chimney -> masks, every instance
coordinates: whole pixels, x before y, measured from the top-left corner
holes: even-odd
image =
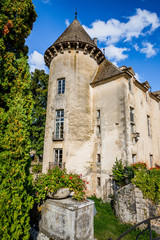
[[[93,38],[93,41],[97,47],[97,38]]]

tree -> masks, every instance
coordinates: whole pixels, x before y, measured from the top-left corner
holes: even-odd
[[[0,193],[0,238],[3,240],[18,240],[22,239],[25,240],[29,239],[29,231],[30,227],[29,222],[29,212],[33,205],[33,199],[30,193],[32,185],[32,180],[29,173],[29,166],[30,162],[29,153],[30,146],[29,131],[31,120],[31,115],[33,103],[32,95],[30,89],[30,78],[29,67],[27,61],[27,57],[28,49],[25,45],[25,40],[31,30],[36,17],[36,13],[31,0],[1,0],[0,3],[0,86],[1,90],[0,95],[0,186],[1,184]]]
[[[32,72],[31,75],[31,89],[33,96],[34,101],[34,105],[32,113],[32,118],[31,133],[31,148],[36,150],[36,154],[41,155],[43,154],[44,137],[45,129],[46,112],[47,100],[47,94],[48,80],[49,76],[42,70],[35,69],[35,72]]]

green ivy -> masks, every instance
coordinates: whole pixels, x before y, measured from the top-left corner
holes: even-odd
[[[155,169],[145,170],[137,170],[135,171],[135,175],[133,179],[132,178],[132,183],[139,187],[143,194],[145,198],[147,198],[151,200],[156,204],[160,203],[160,169],[153,168]]]

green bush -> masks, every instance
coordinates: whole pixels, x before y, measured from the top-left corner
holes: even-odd
[[[115,164],[112,169],[113,176],[113,180],[115,181],[117,185],[121,187],[127,184],[132,182],[134,184],[141,190],[145,198],[147,198],[151,200],[156,204],[160,203],[160,167],[158,166],[155,167],[147,170],[147,164],[143,162],[138,162],[134,164],[125,167],[121,160],[117,160],[117,158]]]
[[[68,188],[71,190],[69,191],[74,191],[74,193],[73,198],[77,200],[85,200],[85,182],[81,179],[79,175],[70,173],[71,174],[67,174],[66,169],[61,169],[58,167],[56,167],[47,171],[49,172],[46,174],[41,174],[36,178],[34,186],[35,197],[35,201],[38,203],[46,199],[48,192],[55,193],[56,193],[58,189],[63,188]]]
[[[117,185],[118,184],[119,186],[123,186],[125,182],[125,175],[124,164],[122,163],[122,159],[120,160],[116,159],[115,164],[112,169],[113,177],[113,178]]]
[[[145,197],[151,200],[156,204],[160,203],[160,169],[152,168],[154,169],[146,170],[137,170],[135,171],[135,175],[133,179],[132,178],[132,183],[139,187],[142,192],[144,196]]]
[[[42,165],[40,164],[38,164],[32,167],[32,172],[35,173],[41,173],[42,171]]]

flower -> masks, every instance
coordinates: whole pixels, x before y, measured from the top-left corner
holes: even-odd
[[[56,168],[49,169],[47,173],[45,174],[41,174],[35,179],[34,188],[35,196],[35,200],[38,204],[39,203],[46,199],[48,193],[50,192],[55,193],[58,189],[63,188],[68,188],[72,191],[74,191],[74,195],[73,198],[79,201],[85,200],[85,194],[83,193],[83,189],[85,188],[83,180],[76,174],[68,174],[66,171],[66,169],[61,169],[58,167],[54,167]]]
[[[86,183],[89,184],[89,182]]]

